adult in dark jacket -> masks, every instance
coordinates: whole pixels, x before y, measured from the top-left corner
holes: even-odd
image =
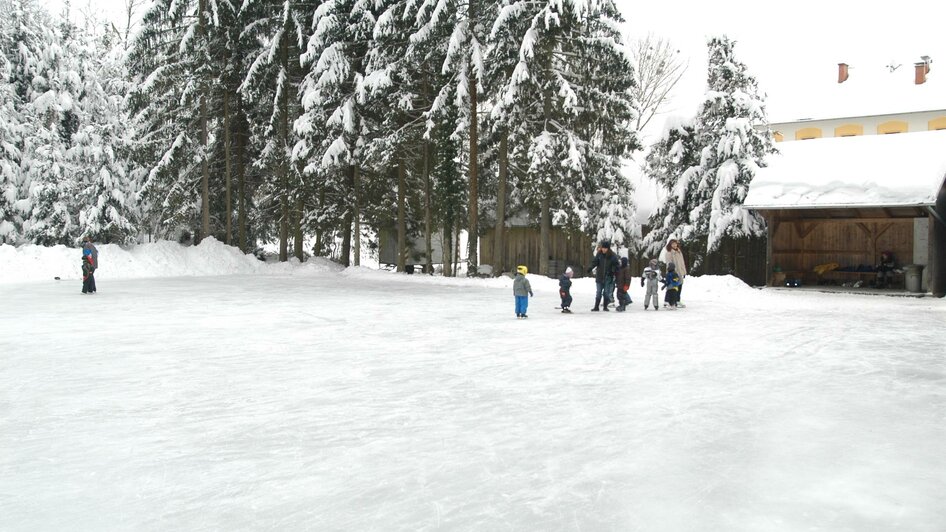
[[[602,298],[604,299],[603,311],[608,311],[608,305],[611,303],[614,286],[615,275],[619,269],[619,262],[615,253],[611,250],[611,246],[609,240],[603,240],[599,245],[598,250],[588,270],[589,274],[595,273],[596,289],[595,305],[592,311],[598,311]]]

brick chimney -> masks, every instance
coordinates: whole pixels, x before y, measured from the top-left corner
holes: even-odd
[[[838,82],[839,84],[844,82],[848,79],[849,75],[848,71],[849,65],[845,63],[838,63]]]
[[[915,84],[918,85],[922,84],[926,82],[926,77],[930,70],[929,60],[921,62],[915,63]]]

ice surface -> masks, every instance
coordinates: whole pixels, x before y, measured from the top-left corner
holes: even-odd
[[[319,266],[270,266],[230,275],[148,278],[123,275],[100,246],[103,265],[96,296],[81,296],[79,280],[14,282],[0,288],[0,530],[648,530],[715,531],[880,530],[942,531],[946,526],[946,462],[942,459],[946,430],[946,341],[942,333],[946,306],[939,300],[755,290],[730,277],[689,277],[683,293],[684,311],[643,312],[640,284],[632,284],[633,308],[625,313],[589,313],[594,287],[587,278],[574,281],[575,315],[559,314],[556,281],[530,276],[535,293],[526,321],[515,320],[510,280],[445,279]],[[229,262],[220,251],[192,260],[192,270]]]

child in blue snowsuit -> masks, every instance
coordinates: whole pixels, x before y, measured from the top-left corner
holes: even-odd
[[[676,309],[679,301],[680,293],[680,287],[683,285],[679,275],[675,270],[675,266],[673,262],[667,263],[667,273],[665,279],[664,278],[662,288],[666,289],[665,301],[670,309]]]
[[[526,266],[521,265],[517,267],[517,273],[514,279],[513,288],[515,299],[515,307],[517,319],[527,318],[528,298],[533,295],[530,282],[525,277],[528,271]]]
[[[572,296],[570,294],[570,288],[572,284],[571,279],[573,275],[573,271],[571,267],[567,267],[565,272],[561,277],[559,281],[560,288],[559,292],[561,299],[561,303],[562,313],[571,313],[570,306],[573,300]]]

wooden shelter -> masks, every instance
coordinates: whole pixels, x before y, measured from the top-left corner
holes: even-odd
[[[750,187],[744,206],[765,216],[768,228],[766,259],[770,285],[778,269],[806,283],[868,281],[877,277],[872,268],[879,263],[881,251],[892,251],[899,266],[916,265],[923,267],[922,288],[941,298],[946,292],[946,130],[919,133],[824,139],[781,144],[781,153],[771,159],[769,167],[760,169]],[[815,267],[829,264],[839,265],[830,272],[820,273]]]
[[[540,228],[524,225],[514,225],[505,229],[503,258],[499,261],[494,258],[495,248],[495,229],[490,229],[480,238],[479,247],[480,264],[489,264],[503,272],[514,271],[517,265],[524,265],[532,272],[539,273]],[[559,277],[569,265],[573,268],[576,277],[585,276],[585,269],[589,266],[594,254],[594,240],[589,236],[580,232],[567,230],[561,227],[552,227],[550,234],[549,257],[549,277]]]

